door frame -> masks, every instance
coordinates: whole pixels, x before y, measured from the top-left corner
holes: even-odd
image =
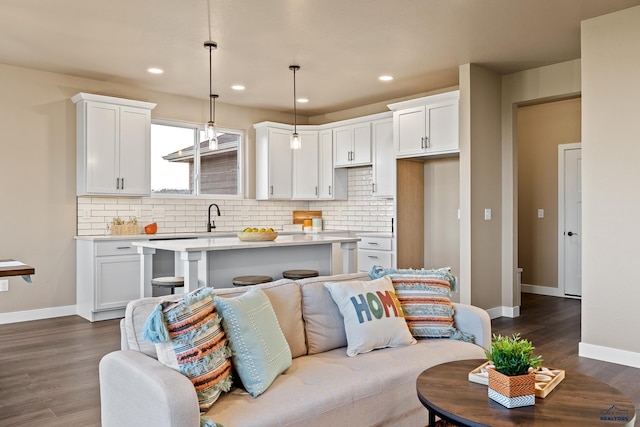
[[[558,147],[558,290],[561,296],[567,298],[580,299],[579,296],[566,295],[565,290],[565,281],[564,277],[565,265],[565,255],[564,257],[565,243],[564,233],[565,227],[565,207],[564,209],[565,193],[564,189],[565,183],[565,176],[564,157],[565,151],[575,149],[582,148],[580,141],[579,143],[559,144]]]

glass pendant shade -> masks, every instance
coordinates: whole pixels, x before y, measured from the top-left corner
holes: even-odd
[[[217,126],[215,122],[211,121],[209,121],[208,123],[207,121],[206,132],[206,136],[209,142],[209,150],[217,150],[218,148]]]
[[[290,148],[295,150],[297,149],[301,149],[301,140],[299,134],[296,132],[294,132],[291,137],[290,146]]]

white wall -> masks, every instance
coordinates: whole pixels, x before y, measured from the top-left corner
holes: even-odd
[[[640,257],[640,198],[638,194],[640,147],[640,6],[582,22],[582,88],[583,116],[582,125],[583,147],[583,260],[582,336],[579,355],[640,367],[640,329],[638,325],[638,305],[640,301],[640,282],[637,264]]]

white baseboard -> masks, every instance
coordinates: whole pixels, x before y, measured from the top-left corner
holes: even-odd
[[[619,349],[580,342],[579,345],[579,356],[608,362],[638,368],[640,368],[640,353],[633,352]]]
[[[551,296],[564,297],[565,295],[561,293],[557,287],[552,287],[535,285],[521,284],[521,291],[527,293],[537,294]]]
[[[5,324],[37,320],[59,317],[74,315],[77,313],[76,305],[70,305],[68,306],[63,306],[40,309],[20,311],[4,313],[0,313],[0,324]]]
[[[505,317],[514,318],[520,316],[520,306],[511,307],[503,306],[499,306],[486,310],[490,317],[490,319],[494,319],[500,317]]]

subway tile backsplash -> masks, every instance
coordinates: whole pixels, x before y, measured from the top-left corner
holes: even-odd
[[[108,225],[115,216],[125,220],[136,216],[140,225],[157,222],[159,233],[206,232],[207,212],[208,204],[215,203],[219,205],[221,212],[221,217],[215,216],[215,208],[212,209],[212,217],[218,231],[237,231],[246,226],[271,226],[279,228],[286,224],[292,224],[293,210],[321,210],[323,214],[323,224],[325,229],[356,231],[391,232],[391,223],[394,211],[394,200],[376,198],[371,195],[372,172],[371,166],[348,169],[348,201],[259,201],[248,199],[217,199],[161,197],[99,197],[83,196],[77,198],[77,235],[106,235]]]

